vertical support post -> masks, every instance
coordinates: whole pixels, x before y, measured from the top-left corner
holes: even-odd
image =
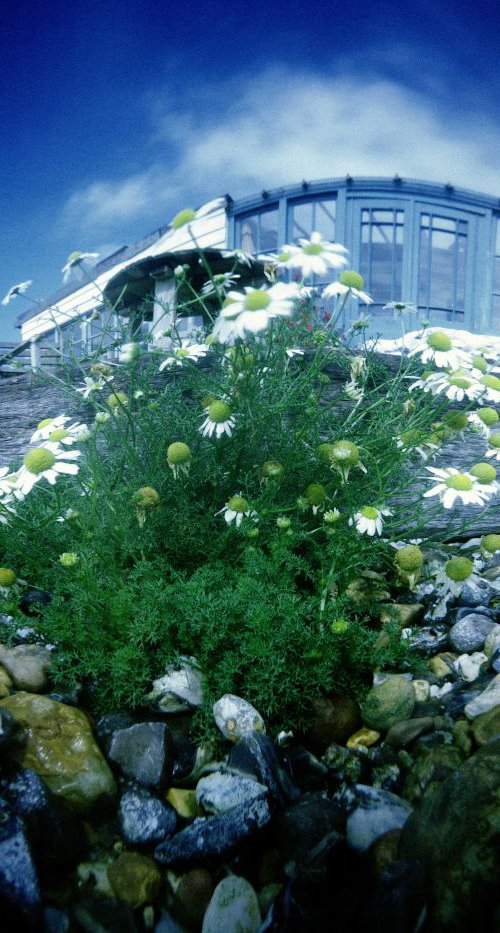
[[[36,338],[31,340],[30,349],[30,361],[31,369],[34,371],[41,369],[41,350],[39,342]]]
[[[150,342],[156,347],[168,349],[172,342],[170,336],[165,336],[165,332],[171,327],[174,322],[175,312],[175,280],[173,276],[167,279],[156,280],[153,311],[153,318],[150,333]]]

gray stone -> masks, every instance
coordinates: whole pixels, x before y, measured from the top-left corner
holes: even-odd
[[[482,649],[487,637],[496,627],[494,622],[478,613],[470,613],[462,618],[452,626],[449,632],[450,641],[454,649],[460,652],[466,652],[471,653]]]
[[[464,710],[467,718],[471,720],[500,704],[500,674],[497,674],[490,682],[486,689],[465,705]]]
[[[257,798],[266,796],[268,792],[267,787],[250,778],[237,774],[225,773],[218,771],[201,778],[196,787],[196,801],[206,812],[211,814],[222,813],[234,807]]]
[[[234,743],[243,736],[253,732],[265,733],[265,724],[259,712],[247,701],[233,694],[225,694],[213,705],[213,714],[217,726],[225,738]]]
[[[271,815],[268,803],[263,797],[241,805],[216,816],[196,819],[191,825],[175,834],[173,838],[165,841],[155,848],[155,858],[161,864],[181,870],[203,863],[210,859],[224,857],[242,843],[259,833],[270,821]]]
[[[172,752],[172,735],[167,725],[159,722],[146,722],[137,724],[113,733],[109,749],[108,756],[111,761],[120,767],[123,774],[140,784],[153,789],[161,790],[165,788],[171,773],[173,765]]]
[[[247,880],[233,874],[222,880],[216,887],[204,917],[202,929],[202,933],[220,933],[224,931],[228,933],[257,933],[261,923],[261,919],[258,898],[253,888]]]
[[[488,606],[494,593],[486,581],[478,581],[465,584],[460,595],[460,601],[464,606],[475,607],[482,605]]]
[[[388,791],[364,785],[354,785],[355,803],[347,819],[346,834],[348,843],[358,851],[364,851],[379,837],[390,830],[399,829],[404,825],[412,811],[412,807],[403,799]]]
[[[196,708],[202,705],[204,697],[202,675],[201,670],[195,658],[180,656],[178,663],[168,665],[164,675],[153,682],[153,689],[148,697],[162,712],[175,713]]]
[[[498,611],[493,608],[481,605],[475,607],[475,612],[479,614],[487,617],[493,621],[497,621],[498,617]],[[470,614],[470,607],[466,606],[459,606],[454,612],[454,617],[455,621],[459,621],[466,615]]]
[[[445,649],[448,645],[448,639],[449,627],[443,624],[436,623],[435,625],[429,626],[423,626],[414,630],[407,642],[410,654],[418,655],[422,657],[429,657]]]
[[[9,649],[0,644],[0,664],[5,668],[12,679],[17,689],[33,693],[42,693],[48,688],[49,680],[49,673],[51,662],[51,654],[46,648],[40,645],[19,645]]]
[[[143,789],[125,791],[121,798],[118,813],[121,832],[127,844],[132,845],[145,845],[153,843],[158,843],[173,835],[177,826],[177,815],[173,807],[150,795]]]

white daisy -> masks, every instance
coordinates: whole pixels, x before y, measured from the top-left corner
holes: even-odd
[[[321,233],[316,231],[311,234],[310,240],[303,238],[298,239],[300,246],[290,245],[284,246],[277,260],[282,267],[300,269],[304,278],[314,274],[322,276],[331,268],[340,268],[348,264],[346,257],[347,250],[339,244],[329,242],[322,239]]]
[[[423,494],[424,498],[438,495],[444,508],[451,509],[458,498],[463,505],[483,505],[487,497],[478,488],[478,480],[471,473],[457,471],[454,467],[444,468],[425,467],[433,476],[439,479],[438,484]]]
[[[68,283],[72,270],[76,269],[87,263],[93,263],[98,258],[99,254],[97,253],[75,251],[70,254],[66,263],[61,270],[63,277],[63,282]]]
[[[32,280],[27,280],[27,281],[19,283],[11,287],[3,298],[1,302],[2,305],[8,305],[12,299],[19,295],[25,293],[32,283]]]
[[[257,514],[250,506],[247,500],[240,494],[231,497],[223,508],[216,515],[223,514],[227,524],[235,523],[236,527],[239,528],[244,518],[249,518],[255,521],[259,520]]]
[[[56,443],[47,440],[44,445],[28,451],[23,460],[23,465],[19,471],[18,478],[18,487],[24,495],[27,495],[39,480],[46,479],[49,484],[54,485],[60,474],[67,474],[76,475],[79,469],[78,465],[72,461],[76,460],[80,455],[80,451],[70,451],[64,450]]]
[[[480,434],[484,437],[489,438],[492,432],[496,427],[498,425],[499,417],[498,413],[492,408],[484,407],[468,414],[468,420],[472,427],[473,431]]]
[[[224,298],[228,290],[237,285],[240,275],[227,272],[213,275],[212,279],[205,283],[202,287],[201,294],[207,297],[214,295],[220,298]]]
[[[362,276],[356,273],[344,272],[339,281],[329,284],[323,291],[323,297],[330,298],[340,296],[354,297],[362,301],[367,305],[373,303],[373,300],[368,294],[361,290],[362,286],[349,285],[347,279],[348,274],[355,275],[359,275],[359,280],[363,282]]]
[[[266,330],[271,320],[276,317],[290,317],[294,310],[294,302],[300,297],[300,290],[296,283],[278,283],[269,287],[265,285],[258,289],[246,285],[243,293],[233,291],[229,292],[213,329],[213,337],[221,343],[232,344],[237,337],[243,339],[247,333],[255,334]]]
[[[214,400],[205,410],[206,417],[203,423],[199,429],[203,436],[213,437],[214,433],[218,439],[225,433],[230,438],[236,422],[236,420],[232,413],[232,409],[227,402],[220,400]]]
[[[500,378],[491,374],[487,374],[481,376],[478,380],[484,393],[484,398],[495,403],[500,402]]]
[[[77,392],[81,393],[84,399],[87,399],[93,392],[103,390],[109,382],[113,380],[114,376],[107,376],[106,381],[99,377],[96,379],[89,377],[84,377],[84,386],[76,389]]]
[[[423,363],[432,362],[439,368],[450,368],[457,369],[468,360],[468,356],[461,348],[454,346],[450,336],[443,331],[428,331],[421,337],[416,340],[414,347],[410,350],[408,355],[411,356],[419,354]]]
[[[32,444],[36,443],[41,440],[45,440],[49,438],[50,434],[54,431],[64,427],[66,423],[70,420],[69,416],[62,415],[56,417],[43,419],[38,425],[29,442]]]
[[[158,370],[162,371],[167,367],[173,366],[182,367],[187,360],[194,362],[204,357],[209,350],[209,346],[205,344],[195,344],[191,343],[189,338],[185,338],[181,340],[181,345],[172,351],[170,355],[163,361]]]
[[[382,310],[392,310],[395,319],[405,315],[416,314],[418,311],[417,307],[412,303],[408,301],[392,301],[383,306]]]
[[[488,440],[489,446],[485,454],[486,457],[495,459],[500,460],[500,433],[494,431],[490,436]]]
[[[364,395],[364,391],[363,387],[356,382],[356,380],[352,380],[344,383],[344,391],[346,395],[349,399],[358,403],[363,399]]]
[[[355,513],[353,517],[349,518],[349,525],[355,525],[357,531],[361,534],[366,534],[373,537],[376,534],[381,535],[383,527],[383,518],[392,514],[392,510],[385,508],[377,508],[369,506],[363,506],[359,511]]]
[[[135,341],[123,344],[120,348],[119,355],[119,362],[124,363],[130,363],[134,362],[139,358],[141,351],[139,344]]]
[[[18,473],[10,473],[8,467],[0,468],[0,498],[4,503],[12,501],[13,495],[17,498],[22,498],[22,494],[17,487],[18,477]]]
[[[491,464],[484,462],[478,462],[470,468],[469,473],[475,477],[477,481],[477,489],[487,500],[497,494],[500,488],[496,478],[496,470]]]
[[[473,378],[470,372],[466,373],[462,370],[456,370],[451,372],[431,373],[425,378],[417,380],[409,386],[409,391],[419,388],[426,392],[430,392],[434,395],[444,394],[449,400],[461,401],[465,398],[472,400],[476,399],[484,393],[484,388]]]
[[[291,359],[297,356],[303,356],[305,351],[299,348],[287,348],[285,352],[288,358]]]
[[[440,586],[443,595],[449,592],[457,598],[461,593],[465,584],[479,579],[473,572],[473,563],[468,557],[459,556],[450,558],[443,566],[439,568],[435,576],[436,583]]]
[[[424,461],[431,456],[439,449],[439,445],[427,439],[423,433],[417,429],[410,429],[402,433],[396,440],[396,444],[398,448],[417,453]]]

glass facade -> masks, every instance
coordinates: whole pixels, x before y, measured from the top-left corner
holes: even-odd
[[[405,211],[397,209],[368,208],[361,211],[361,238],[359,270],[365,281],[365,288],[374,299],[374,308],[382,306],[388,302],[401,299],[402,295],[403,248]]]
[[[459,322],[463,320],[465,309],[465,293],[468,226],[467,221],[424,212],[420,217],[418,307],[433,323]]]
[[[418,317],[433,324],[469,329],[473,332],[500,334],[500,200],[492,197],[443,185],[398,178],[386,179],[348,178],[324,182],[304,182],[300,185],[264,192],[259,196],[232,203],[229,208],[230,234],[228,245],[256,253],[275,250],[286,243],[296,243],[316,230],[327,240],[342,243],[349,251],[352,268],[360,272],[373,302],[368,310],[374,329],[386,336],[396,336],[396,327],[389,313],[382,310],[388,302],[411,301],[419,310]],[[359,316],[364,305],[351,301],[347,317]],[[415,315],[410,326],[417,327],[418,321]],[[336,279],[336,272],[324,280]]]

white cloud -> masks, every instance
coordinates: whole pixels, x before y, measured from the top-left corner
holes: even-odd
[[[198,104],[191,93],[184,103],[177,98],[175,109],[155,107],[154,148],[162,150],[151,167],[121,180],[98,180],[72,194],[64,209],[63,219],[78,229],[117,237],[120,226],[133,219],[160,225],[185,206],[194,206],[226,192],[237,198],[265,188],[310,180],[350,175],[399,176],[462,186],[493,194],[500,193],[500,127],[476,110],[459,110],[457,100],[448,97],[445,87],[434,77],[434,94],[414,91],[394,80],[373,76],[369,78],[344,71],[344,76],[304,73],[282,66],[248,78],[236,76],[216,98],[209,87],[201,88]],[[165,100],[173,101],[173,93],[165,92]]]

